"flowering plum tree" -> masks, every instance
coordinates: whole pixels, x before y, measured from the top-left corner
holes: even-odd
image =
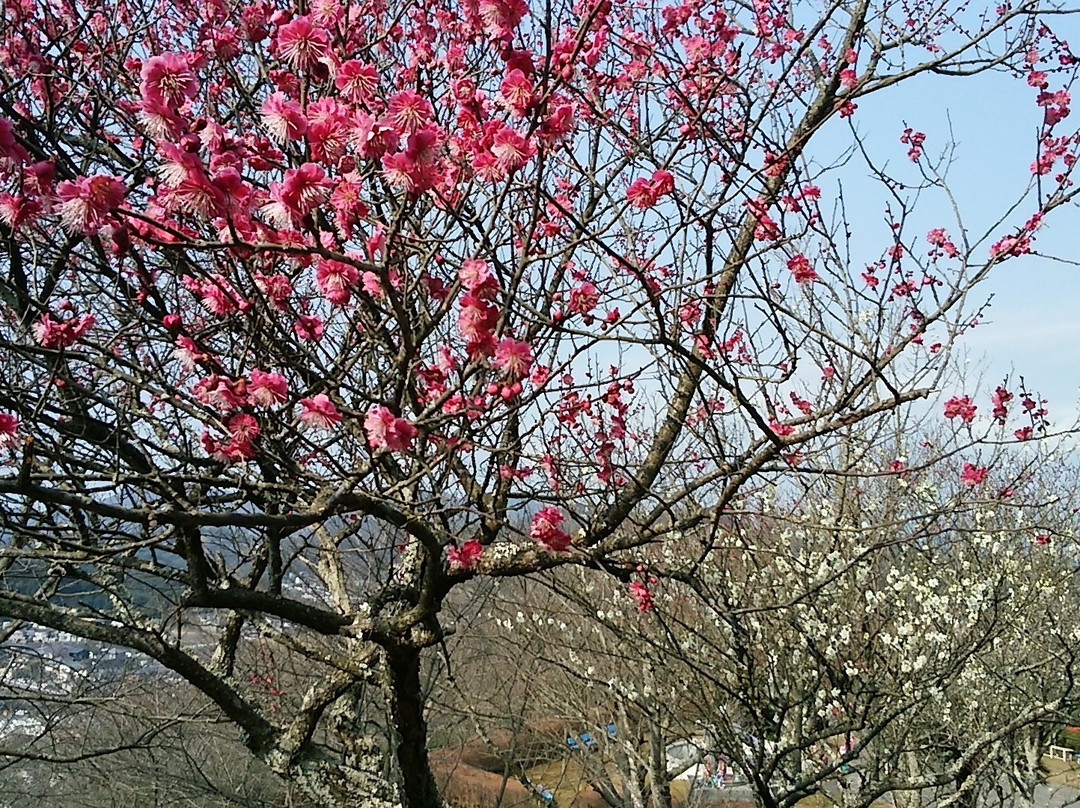
[[[650,584],[634,578],[633,550],[712,519],[763,478],[842,469],[839,435],[932,393],[953,341],[971,322],[963,301],[997,264],[1029,251],[1043,216],[1070,200],[1076,134],[1066,128],[1074,56],[1052,29],[1054,7],[1030,0],[980,10],[964,4],[831,4],[493,0],[419,3],[142,0],[5,2],[0,57],[0,364],[0,522],[4,531],[0,615],[136,650],[183,677],[243,732],[252,753],[326,805],[439,803],[428,760],[420,658],[454,629],[439,618],[450,591],[475,576],[522,576],[568,564],[620,574],[646,608]],[[854,247],[816,142],[855,137],[859,100],[926,73],[966,76],[989,69],[1029,84],[1039,135],[1030,191],[1014,204],[1027,221],[974,236],[959,221],[916,236],[904,215],[911,200],[881,172],[896,199],[886,241]],[[267,702],[258,686],[235,675],[238,650],[263,634],[310,659],[311,687]],[[357,706],[370,683],[383,691],[389,746],[373,746]],[[917,131],[902,138],[933,187],[944,187]],[[205,654],[181,628],[195,620],[217,640]]]
[[[1076,604],[1076,527],[1075,472],[1043,456],[1044,470],[1003,498],[997,488],[981,493],[931,471],[908,472],[903,487],[850,473],[845,484],[817,481],[800,503],[778,490],[765,501],[744,500],[720,525],[676,538],[644,555],[650,590],[647,609],[581,569],[561,570],[543,577],[545,587],[499,596],[488,628],[546,672],[532,697],[532,707],[579,727],[614,722],[615,733],[598,732],[598,751],[580,756],[581,781],[611,806],[670,806],[675,789],[668,782],[712,754],[735,797],[771,807],[792,806],[813,794],[835,805],[869,807],[885,799],[898,805],[1034,805],[1036,787],[1044,783],[1041,755],[1077,710],[1076,666],[1080,649]],[[999,456],[995,472],[1019,469]]]

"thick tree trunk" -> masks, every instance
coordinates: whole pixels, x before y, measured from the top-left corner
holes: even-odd
[[[359,805],[368,808],[404,808],[397,799],[393,786],[374,773],[338,762],[313,759],[302,759],[291,766],[287,776],[319,805],[325,808],[354,808]]]
[[[402,779],[402,808],[443,808],[429,761],[427,745],[427,727],[424,715],[424,702],[420,676],[420,650],[408,647],[387,649],[386,657],[391,695],[390,710],[397,738],[397,759]]]

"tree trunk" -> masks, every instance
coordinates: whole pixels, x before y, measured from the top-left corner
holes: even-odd
[[[407,647],[396,647],[386,650],[386,657],[390,689],[390,712],[396,736],[396,755],[402,779],[402,808],[443,808],[428,758],[426,722],[424,716],[424,701],[420,678],[420,650]]]
[[[311,758],[299,760],[289,768],[287,775],[300,789],[324,808],[353,808],[361,805],[372,808],[403,808],[402,804],[396,799],[393,786],[374,773],[339,762]]]

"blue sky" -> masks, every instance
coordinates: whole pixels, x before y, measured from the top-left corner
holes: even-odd
[[[929,157],[938,154],[951,135],[958,145],[948,179],[970,233],[984,232],[1028,186],[1042,111],[1034,105],[1036,92],[1022,81],[1000,73],[966,78],[926,76],[860,101],[854,121],[876,160],[887,160],[891,174],[915,180],[918,175],[899,139],[906,125],[927,134],[925,149]],[[1034,256],[1010,260],[998,266],[968,307],[972,310],[985,299],[994,296],[984,324],[970,331],[962,340],[969,364],[968,378],[972,387],[981,373],[984,396],[1007,374],[1024,376],[1029,389],[1049,398],[1053,425],[1063,428],[1077,416],[1080,391],[1080,314],[1080,267]],[[854,160],[840,171],[855,231],[864,230],[879,245],[886,232],[883,217],[886,193],[869,179],[865,162]],[[1034,245],[1037,252],[1080,262],[1080,208],[1072,204],[1049,215]],[[942,225],[954,231],[955,219],[944,195],[934,194],[921,198],[912,234]],[[1020,225],[1036,210],[1034,197],[1021,204],[1011,220]],[[1060,135],[1079,126],[1080,101],[1077,97],[1077,111],[1058,127]],[[1073,23],[1077,35],[1071,38],[1080,43],[1080,27]],[[988,243],[977,252],[985,256]]]

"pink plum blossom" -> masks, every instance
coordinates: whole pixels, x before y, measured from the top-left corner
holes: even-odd
[[[311,398],[301,398],[300,403],[302,410],[299,417],[302,422],[309,427],[322,430],[331,430],[342,421],[343,417],[334,404],[326,394],[321,393]]]
[[[319,341],[323,338],[325,331],[325,327],[323,322],[319,317],[312,315],[300,315],[294,325],[294,331],[298,338],[303,341]]]
[[[367,415],[364,422],[364,428],[367,435],[369,447],[376,450],[380,449],[392,452],[404,452],[410,450],[413,439],[417,436],[418,432],[415,426],[404,418],[396,417],[386,406],[375,406]]]
[[[279,54],[290,66],[297,70],[311,69],[320,59],[327,55],[330,45],[330,37],[324,29],[315,27],[308,16],[298,16],[278,30],[276,43]]]
[[[5,449],[13,447],[17,441],[17,434],[20,427],[20,423],[16,417],[10,414],[4,413],[0,413],[0,449]]]
[[[953,419],[959,417],[963,423],[969,424],[973,422],[976,414],[977,406],[973,404],[970,398],[966,396],[961,397],[955,396],[946,401],[944,408],[944,414],[947,419]]]
[[[513,110],[516,115],[521,116],[532,106],[535,100],[532,84],[521,69],[515,69],[510,71],[500,86],[500,96],[505,104]]]
[[[182,55],[174,53],[165,53],[149,58],[140,69],[142,99],[171,108],[179,108],[189,99],[194,98],[199,88],[199,83],[186,58]]]
[[[59,211],[63,228],[71,233],[81,232],[87,235],[96,235],[107,222],[108,214],[123,202],[126,191],[124,184],[118,179],[103,175],[91,177],[81,177],[73,181],[60,182],[57,187],[57,195],[60,202]]]
[[[29,154],[18,142],[15,137],[13,124],[6,118],[0,116],[0,167],[22,163],[29,159]]]
[[[640,209],[647,209],[656,205],[660,198],[673,193],[675,188],[673,175],[667,171],[662,169],[654,172],[650,179],[638,178],[631,184],[627,191],[627,200],[633,206]]]
[[[587,317],[591,315],[599,300],[599,292],[594,284],[586,281],[581,283],[570,291],[568,307],[571,312]]]
[[[560,526],[564,520],[562,513],[555,507],[545,507],[534,515],[530,529],[530,535],[544,550],[554,553],[565,552],[571,545],[571,539],[568,533],[561,530]]]
[[[634,597],[637,602],[637,608],[639,612],[646,612],[654,609],[654,595],[645,584],[635,581],[629,585],[629,592]]]
[[[404,135],[409,135],[428,125],[434,117],[434,110],[430,101],[426,98],[411,90],[405,90],[390,97],[387,108],[386,119],[398,132]]]
[[[477,259],[470,259],[463,262],[458,273],[458,277],[465,289],[484,298],[488,296],[480,294],[480,290],[493,289],[496,283],[487,263]]]
[[[271,203],[279,206],[279,211],[273,211],[275,216],[280,211],[287,218],[298,219],[310,213],[317,207],[326,201],[333,185],[332,181],[327,178],[325,170],[317,163],[303,163],[300,168],[286,170],[282,183],[272,183],[270,187]]]
[[[223,412],[230,412],[243,406],[246,402],[246,391],[244,387],[222,376],[216,374],[197,381],[193,389],[193,395],[199,402]]]
[[[270,134],[277,142],[282,143],[301,139],[308,130],[308,121],[304,116],[300,106],[297,102],[289,99],[281,92],[270,94],[264,101],[261,108],[263,122]]]
[[[286,379],[278,373],[268,373],[254,368],[250,373],[247,387],[248,395],[252,403],[256,406],[267,408],[284,403],[288,396],[288,385]]]
[[[345,305],[349,302],[351,295],[351,290],[356,287],[359,280],[359,271],[350,264],[329,259],[320,259],[316,269],[316,283],[328,302],[334,305]]]
[[[258,421],[251,415],[244,413],[239,413],[232,416],[227,423],[227,428],[234,441],[249,443],[257,437],[260,431]]]
[[[793,278],[797,284],[803,285],[821,280],[807,258],[802,255],[796,255],[788,260],[787,264],[788,268],[792,273]]]
[[[980,468],[970,463],[965,463],[960,479],[961,483],[968,488],[972,488],[984,482],[988,475],[990,469],[984,468]]]
[[[61,349],[70,347],[79,339],[86,335],[95,323],[95,317],[91,315],[86,315],[81,318],[77,317],[62,321],[56,319],[50,314],[45,314],[32,325],[32,332],[37,342],[43,347],[53,349]]]
[[[495,368],[502,371],[511,379],[517,379],[527,376],[533,363],[533,356],[531,347],[527,342],[519,341],[509,338],[503,338],[495,349],[493,364]]]
[[[456,569],[469,570],[473,568],[483,553],[483,547],[478,541],[472,540],[468,540],[459,548],[455,546],[448,547],[447,556],[450,566]]]
[[[379,79],[378,71],[374,66],[355,59],[350,59],[339,66],[335,78],[335,87],[348,100],[355,103],[365,103],[371,99],[378,87]]]
[[[535,147],[528,138],[508,127],[504,127],[495,134],[491,152],[501,168],[508,171],[523,167],[536,153]]]

